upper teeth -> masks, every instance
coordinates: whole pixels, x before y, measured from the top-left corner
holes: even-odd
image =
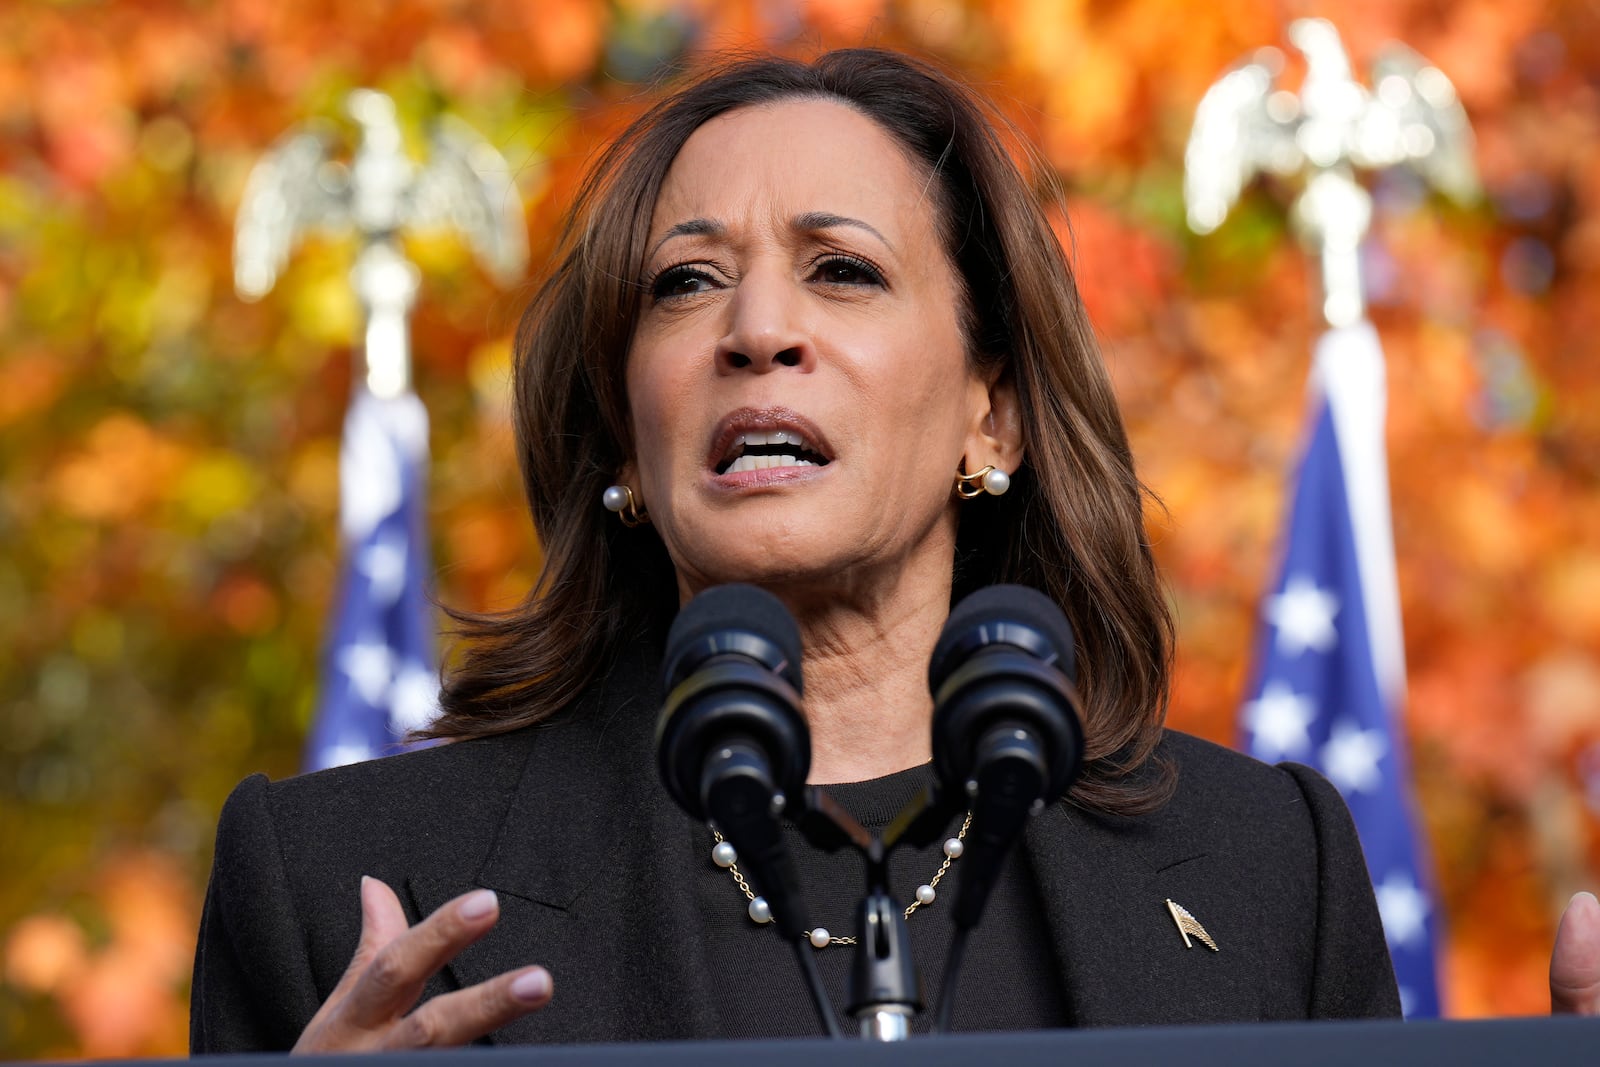
[[[736,457],[722,473],[728,474],[779,467],[806,466],[818,466],[816,462],[790,454],[760,455],[749,454],[748,449],[752,447],[782,445],[790,446],[797,450],[810,451],[803,437],[795,431],[777,430],[765,432],[752,431],[740,435],[735,439],[731,451]]]
[[[806,445],[801,435],[792,431],[778,430],[769,432],[749,432],[738,436],[734,443],[734,451],[739,452],[750,446],[779,445],[790,444],[802,449]]]

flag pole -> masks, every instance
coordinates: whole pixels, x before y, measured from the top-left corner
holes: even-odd
[[[1407,1016],[1439,1014],[1435,944],[1438,924],[1426,857],[1412,809],[1401,723],[1405,674],[1384,435],[1386,399],[1384,358],[1377,333],[1366,317],[1360,255],[1372,218],[1372,199],[1356,178],[1357,172],[1407,166],[1439,190],[1463,202],[1477,195],[1470,129],[1448,78],[1408,48],[1392,44],[1375,60],[1371,91],[1355,80],[1337,31],[1326,19],[1301,19],[1289,26],[1289,40],[1304,55],[1306,74],[1298,94],[1273,86],[1285,63],[1277,49],[1263,49],[1219,78],[1201,100],[1186,153],[1185,198],[1190,227],[1202,235],[1219,227],[1244,187],[1261,172],[1304,181],[1290,212],[1294,229],[1317,263],[1324,332],[1317,343],[1309,381],[1311,430],[1301,459],[1278,576],[1263,603],[1254,682],[1241,714],[1242,736],[1250,753],[1266,761],[1293,760],[1315,765],[1339,788],[1358,826]]]
[[[320,693],[304,759],[309,771],[398,752],[412,731],[426,725],[437,714],[438,692],[425,503],[428,451],[428,413],[413,389],[409,321],[420,284],[420,272],[406,257],[400,241],[409,230],[449,228],[462,233],[493,277],[509,285],[527,262],[525,224],[508,165],[496,150],[460,123],[445,119],[435,127],[429,163],[420,167],[406,154],[393,100],[374,90],[358,89],[347,96],[346,109],[362,133],[348,165],[336,158],[334,131],[315,123],[291,129],[252,169],[237,219],[234,248],[235,288],[241,298],[255,301],[271,290],[296,244],[312,231],[353,231],[361,244],[349,277],[365,318],[341,446],[340,530],[344,561],[330,635],[326,640]]]

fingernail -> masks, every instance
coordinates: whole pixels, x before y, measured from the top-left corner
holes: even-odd
[[[511,992],[519,1000],[527,1002],[539,1001],[550,994],[550,979],[548,973],[542,970],[533,970],[517,977],[511,984]]]
[[[459,906],[459,914],[464,918],[471,920],[480,919],[493,913],[497,907],[497,897],[493,891],[485,889],[476,891],[466,897]]]

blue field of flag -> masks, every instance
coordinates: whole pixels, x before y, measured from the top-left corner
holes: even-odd
[[[1393,609],[1390,641],[1399,638],[1392,577],[1392,546],[1386,586],[1363,580],[1361,542],[1389,546],[1385,470],[1351,472],[1343,456],[1337,404],[1363,401],[1362,393],[1337,382],[1321,391],[1313,411],[1314,424],[1298,476],[1280,574],[1262,607],[1263,622],[1256,654],[1257,676],[1241,719],[1247,751],[1267,762],[1290,760],[1315,766],[1340,790],[1355,820],[1374,885],[1407,1017],[1432,1017],[1439,1013],[1435,952],[1437,918],[1425,858],[1410,805],[1408,767],[1398,721],[1399,679],[1380,679],[1385,659],[1399,665],[1398,649],[1374,647],[1374,615]],[[1386,505],[1377,516],[1363,516],[1352,504],[1351,478],[1376,478]],[[1333,349],[1335,358],[1370,342],[1374,352],[1352,354],[1382,359],[1370,328]],[[1323,357],[1319,367],[1325,377],[1346,370]],[[1381,454],[1381,436],[1365,451],[1366,460]],[[1359,521],[1382,521],[1383,529],[1360,531]],[[1371,400],[1381,414],[1381,392]]]
[[[341,461],[341,524],[344,558],[333,627],[325,648],[318,705],[306,753],[306,770],[318,770],[401,751],[407,734],[435,718],[439,685],[432,608],[425,591],[428,565],[424,493],[427,470],[427,417],[414,393],[380,400],[362,389],[353,400],[347,418]]]

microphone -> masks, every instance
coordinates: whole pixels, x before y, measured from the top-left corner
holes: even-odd
[[[691,817],[712,823],[728,840],[769,905],[772,918],[785,939],[797,942],[810,928],[794,865],[782,838],[779,819],[790,804],[801,805],[810,761],[809,731],[801,712],[801,640],[793,617],[776,597],[750,585],[724,585],[705,590],[681,610],[668,633],[662,685],[667,695],[657,727],[658,770],[668,793]]]
[[[1006,854],[1030,815],[1066,791],[1082,765],[1083,733],[1072,686],[1076,671],[1071,627],[1058,605],[1037,590],[1017,585],[998,585],[981,589],[964,599],[951,614],[930,659],[929,682],[934,697],[933,746],[936,777],[943,797],[967,796],[971,817],[952,917],[955,928],[945,964],[933,1029],[948,1033],[953,1015],[956,988],[968,934],[977,926]]]
[[[1047,802],[1063,795],[1082,767],[1083,733],[1073,689],[1075,662],[1072,632],[1063,611],[1040,591],[1017,585],[994,585],[971,594],[951,614],[930,660],[929,681],[935,704],[932,741],[936,776],[945,796],[967,795],[972,815],[952,918],[959,932],[976,927],[1006,853],[1028,818]]]

